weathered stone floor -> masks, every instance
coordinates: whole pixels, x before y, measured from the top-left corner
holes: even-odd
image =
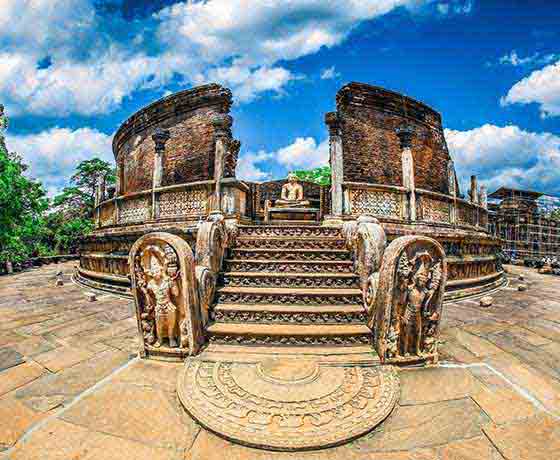
[[[324,459],[365,460],[452,460],[560,459],[560,279],[520,267],[510,267],[510,286],[493,294],[494,306],[484,309],[473,299],[445,305],[441,364],[437,367],[401,370],[401,402],[389,418],[373,432],[341,447],[303,453],[269,452],[247,448],[224,440],[202,429],[183,412],[175,394],[177,374],[182,365],[139,360],[136,356],[135,322],[131,315],[131,301],[100,294],[96,303],[87,301],[84,290],[68,280],[74,263],[65,263],[0,278],[0,459],[82,460],[105,459],[229,459],[320,460]],[[518,293],[516,276],[524,273],[529,290]],[[62,268],[65,274],[65,286],[55,287],[55,273]]]

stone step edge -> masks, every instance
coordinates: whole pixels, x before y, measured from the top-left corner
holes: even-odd
[[[323,295],[327,296],[332,295],[361,295],[362,293],[360,289],[356,288],[291,288],[269,287],[244,287],[228,286],[226,287],[221,287],[216,291],[220,294],[238,294],[277,295],[286,295],[290,294],[295,295],[310,295],[319,296]]]
[[[313,325],[293,324],[289,325],[279,324],[243,323],[212,323],[207,328],[207,332],[213,335],[254,336],[346,336],[369,335],[373,332],[364,324],[335,324],[329,325],[319,324]]]
[[[361,304],[338,305],[321,305],[315,306],[296,304],[283,305],[271,304],[244,304],[222,303],[218,303],[211,309],[215,311],[230,311],[253,312],[261,312],[266,313],[268,312],[283,313],[365,313],[365,309]]]
[[[358,274],[341,272],[332,273],[326,272],[315,272],[317,273],[309,272],[242,272],[230,271],[230,272],[221,272],[221,276],[238,277],[265,278],[267,277],[290,278],[297,278],[301,277],[308,278],[315,278],[319,279],[326,278],[338,278],[357,279],[359,278]]]
[[[297,260],[275,259],[225,259],[224,262],[229,263],[273,263],[277,264],[282,263],[317,264],[339,264],[352,265],[354,261],[348,260],[340,260],[336,261],[330,260]]]
[[[320,249],[314,248],[271,248],[273,249],[265,248],[239,248],[235,247],[231,249],[234,252],[273,252],[296,253],[329,253],[346,254],[351,255],[350,251],[343,249],[336,249],[324,248]]]

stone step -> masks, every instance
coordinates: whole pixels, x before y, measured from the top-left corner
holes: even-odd
[[[288,249],[336,249],[345,250],[345,240],[337,237],[308,237],[304,238],[290,237],[264,237],[246,236],[237,238],[235,244],[236,249]]]
[[[328,305],[361,304],[362,300],[361,290],[352,288],[287,288],[265,287],[223,287],[217,290],[216,299],[216,303],[276,304],[277,305],[295,304],[314,305]]]
[[[288,272],[292,273],[296,272],[313,273],[353,273],[353,262],[348,260],[338,261],[327,261],[315,260],[311,261],[297,260],[268,260],[238,259],[232,258],[225,260],[225,270],[231,272]]]
[[[283,260],[314,261],[318,260],[327,261],[346,261],[350,260],[351,256],[350,252],[346,250],[336,249],[260,249],[256,248],[250,249],[242,249],[234,248],[231,252],[231,257],[235,259],[267,260]]]
[[[341,345],[352,346],[361,344],[366,345],[371,343],[372,335],[371,330],[364,324],[299,325],[245,323],[241,324],[233,323],[214,323],[207,327],[210,344],[237,344],[266,345],[308,346]]]
[[[288,305],[260,304],[256,305],[246,304],[230,304],[222,303],[215,306],[210,313],[211,320],[222,323],[251,323],[276,324],[367,324],[367,314],[363,306],[358,304],[346,305],[306,305],[292,304]]]
[[[288,237],[333,237],[342,238],[341,228],[326,227],[311,225],[256,225],[252,226],[238,226],[238,237],[249,236],[256,236],[271,237],[275,236]]]
[[[264,287],[293,287],[291,288],[304,287],[343,288],[359,288],[359,277],[352,273],[308,273],[290,272],[226,272],[221,275],[221,283],[227,286]]]

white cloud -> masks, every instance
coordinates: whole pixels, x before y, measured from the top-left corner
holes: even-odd
[[[560,60],[554,64],[544,67],[543,69],[532,72],[529,76],[516,83],[501,100],[502,105],[506,105],[518,103],[523,104],[536,103],[540,105],[541,117],[556,116],[560,115]]]
[[[468,131],[445,130],[445,134],[450,151],[455,161],[457,172],[462,184],[462,190],[468,190],[468,178],[470,174],[478,175],[480,182],[486,184],[491,191],[501,186],[506,186],[523,189],[525,188],[555,194],[560,194],[560,137],[550,133],[536,133],[523,130],[517,126],[510,126],[500,127],[493,125],[487,124]]]
[[[524,57],[520,57],[515,50],[499,58],[499,64],[510,65],[515,67],[522,66],[537,65],[541,65],[548,64],[557,59],[557,56],[554,54],[549,54],[543,55],[540,53],[535,53],[529,56]]]
[[[22,135],[8,135],[6,141],[9,150],[19,153],[29,166],[28,174],[42,182],[50,195],[54,195],[64,187],[80,162],[95,157],[114,163],[111,146],[112,137],[94,129],[84,128],[73,130],[65,128],[53,128],[36,134]]]
[[[308,137],[304,138],[298,137],[293,143],[276,151],[273,155],[279,163],[289,168],[313,168],[328,164],[329,154],[329,142],[326,140],[317,144],[314,138]]]
[[[74,113],[89,115],[109,113],[119,107],[124,99],[140,88],[163,88],[176,76],[185,85],[217,81],[230,85],[239,100],[246,102],[267,91],[282,95],[287,84],[300,77],[277,63],[295,59],[341,43],[353,28],[361,22],[384,14],[399,6],[416,6],[432,0],[352,0],[325,2],[321,0],[302,0],[254,2],[249,9],[245,0],[217,0],[180,2],[161,10],[150,20],[156,25],[148,26],[141,33],[135,32],[128,43],[118,42],[105,22],[109,19],[97,15],[92,0],[2,0],[3,11],[0,17],[0,46],[3,51],[0,72],[0,96],[12,114],[30,114],[64,116]],[[142,49],[143,43],[152,43],[154,49],[166,50],[149,56]],[[53,64],[39,70],[37,63],[48,57]]]
[[[336,71],[335,66],[331,66],[331,67],[323,69],[321,72],[320,77],[322,79],[334,79],[340,77],[341,75],[340,73]]]
[[[239,156],[236,172],[236,176],[238,179],[257,182],[271,179],[271,173],[262,169],[258,164],[267,163],[272,158],[272,154],[262,151],[255,153],[248,152]]]

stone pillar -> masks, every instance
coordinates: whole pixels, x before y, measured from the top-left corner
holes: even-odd
[[[471,184],[469,193],[470,201],[473,203],[478,204],[478,190],[477,179],[476,175],[472,175],[471,178]]]
[[[343,190],[342,186],[343,178],[343,156],[342,139],[340,131],[340,118],[336,112],[328,112],[325,117],[325,122],[328,126],[329,132],[330,159],[331,173],[331,220],[341,220],[343,209]]]
[[[479,200],[479,205],[486,209],[488,208],[487,197],[487,189],[485,185],[481,185],[480,188],[478,200]]]
[[[221,183],[224,173],[224,162],[227,152],[227,139],[230,135],[229,130],[232,124],[232,117],[226,114],[218,113],[213,116],[212,121],[214,127],[215,145],[214,172],[215,190],[210,202],[210,213],[222,213],[221,192]]]
[[[454,162],[451,158],[448,162],[447,169],[448,181],[449,195],[453,197],[453,201],[450,208],[450,217],[451,223],[456,224],[457,208],[457,190],[456,175],[454,166]]]
[[[116,162],[116,176],[115,193],[115,197],[119,196],[122,194],[123,190],[123,166],[121,161],[120,161],[119,157],[117,157]]]
[[[155,145],[155,150],[153,170],[153,181],[152,188],[157,188],[162,186],[163,174],[163,158],[165,150],[165,143],[169,140],[170,136],[169,131],[157,127],[152,137]]]
[[[155,149],[153,169],[152,192],[152,204],[151,215],[152,219],[156,219],[159,212],[156,189],[162,186],[163,180],[163,162],[166,142],[170,139],[170,135],[169,131],[160,128],[156,128],[152,137],[155,145]]]
[[[401,156],[402,166],[403,186],[409,195],[409,217],[411,221],[416,221],[416,204],[415,187],[414,162],[411,149],[412,145],[412,140],[414,132],[411,126],[404,126],[396,129],[396,133],[399,139],[402,152]]]

